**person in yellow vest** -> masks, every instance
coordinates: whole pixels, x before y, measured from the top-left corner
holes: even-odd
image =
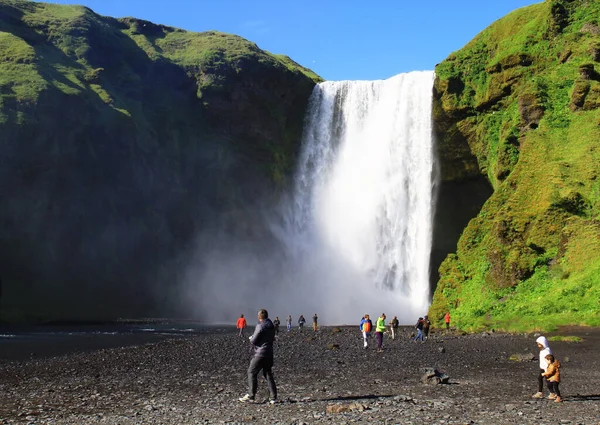
[[[383,334],[385,331],[386,327],[385,326],[385,322],[386,316],[387,315],[383,314],[377,319],[376,326],[376,333],[378,348],[378,352],[381,352],[383,349]]]

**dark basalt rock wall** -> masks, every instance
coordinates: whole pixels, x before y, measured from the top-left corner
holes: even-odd
[[[226,231],[236,237],[266,238],[260,214],[263,207],[274,201],[288,183],[300,144],[304,112],[311,92],[319,78],[287,57],[272,55],[240,37],[215,32],[191,33],[131,18],[119,20],[98,15],[86,8],[7,0],[0,0],[0,44],[3,58],[0,69],[0,271],[3,287],[1,302],[3,318],[13,320],[82,319],[167,314],[164,309],[198,233]]]

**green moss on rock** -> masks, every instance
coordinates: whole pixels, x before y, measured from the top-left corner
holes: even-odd
[[[444,179],[454,179],[478,169],[490,182],[495,191],[461,235],[455,254],[450,255],[440,268],[440,277],[429,314],[441,322],[444,311],[450,310],[458,327],[475,329],[493,324],[496,329],[551,328],[561,324],[600,324],[600,316],[589,297],[571,289],[582,282],[594,294],[600,293],[600,274],[594,273],[600,265],[600,244],[595,224],[600,212],[598,176],[600,129],[598,125],[598,80],[594,65],[600,32],[594,31],[600,11],[600,3],[580,0],[548,1],[515,11],[491,25],[461,50],[452,54],[436,68],[434,111],[435,126],[446,131],[438,133],[443,170],[447,153],[449,163],[457,165],[475,159],[477,166],[463,166],[462,171],[442,172]],[[548,316],[557,302],[565,309],[553,318]],[[563,297],[557,301],[557,292]]]
[[[160,314],[154,306],[167,303],[161,294],[175,293],[172,285],[181,280],[181,258],[193,244],[199,231],[222,229],[241,238],[267,232],[259,227],[262,202],[275,201],[282,188],[288,186],[300,144],[304,113],[313,87],[321,78],[285,56],[273,55],[241,37],[213,31],[194,33],[133,18],[116,19],[98,15],[88,8],[14,0],[0,0],[0,147],[3,207],[0,211],[0,272],[3,284],[3,316],[61,317],[63,311],[71,318],[109,317]],[[127,300],[136,299],[135,308]]]

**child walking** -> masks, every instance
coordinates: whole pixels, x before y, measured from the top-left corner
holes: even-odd
[[[560,378],[560,362],[551,354],[547,354],[545,358],[547,365],[546,372],[541,375],[546,378],[548,388],[550,392],[549,399],[554,399],[555,402],[562,402],[559,388]]]
[[[539,336],[536,340],[537,345],[540,350],[539,357],[539,364],[540,370],[538,374],[538,392],[531,397],[536,398],[544,398],[543,389],[543,383],[544,377],[543,375],[546,371],[548,364],[546,360],[546,356],[552,353],[547,338],[543,336]]]

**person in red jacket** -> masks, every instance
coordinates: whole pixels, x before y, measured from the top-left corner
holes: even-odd
[[[449,312],[447,312],[444,317],[445,322],[446,326],[446,330],[449,330],[450,324],[450,319],[451,317]]]
[[[238,317],[237,324],[237,329],[239,329],[239,336],[241,337],[245,337],[244,330],[247,326],[247,322],[242,313],[239,319]]]

